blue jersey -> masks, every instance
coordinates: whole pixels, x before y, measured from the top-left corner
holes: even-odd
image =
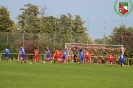
[[[63,59],[65,59],[67,54],[67,52],[68,51],[64,50],[62,56]]]
[[[84,53],[83,51],[80,51],[79,56],[80,54],[80,62],[83,63]]]
[[[20,54],[23,55],[24,55],[25,52],[23,47],[21,47],[20,50]]]
[[[48,49],[46,49],[46,54],[50,54],[50,50]]]
[[[120,54],[120,60],[123,59],[124,59],[124,54]]]
[[[46,58],[50,58],[50,49],[48,47],[46,50]]]
[[[82,50],[80,53],[80,57],[84,57],[84,52]]]
[[[63,52],[63,56],[66,56],[67,55],[67,51],[65,49]]]
[[[9,51],[6,47],[4,50],[5,55],[9,55]]]

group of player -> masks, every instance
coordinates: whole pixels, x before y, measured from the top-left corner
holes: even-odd
[[[62,63],[66,61],[67,51],[65,48],[62,53],[61,49],[57,50],[59,49],[56,49],[54,54],[53,56],[51,51],[50,53],[50,50],[47,46],[46,50],[46,54],[45,54],[43,63],[46,63],[46,61],[50,61],[54,63],[57,61],[60,63]],[[26,61],[24,57],[25,55],[25,51],[23,47],[21,46],[19,50],[17,51],[19,52],[18,55],[18,59],[22,64],[23,62],[26,63]],[[35,47],[34,51],[34,55],[30,63],[32,64],[34,61],[35,60],[39,63],[40,62],[39,59],[38,51]],[[10,51],[9,50],[6,46],[4,50],[6,60],[8,63],[9,59]]]
[[[80,62],[83,64],[85,64],[87,61],[89,65],[90,62],[90,54],[88,50],[86,48],[84,53],[82,50],[83,49],[80,49],[79,58],[80,58]],[[108,57],[108,62],[111,67],[112,67],[113,64],[114,56],[111,52],[109,52],[108,56],[107,59]],[[124,52],[123,49],[119,57],[120,64],[121,68],[123,64],[124,66]],[[76,62],[76,59],[75,59],[77,56],[77,51],[74,47],[73,53],[74,57],[74,62]],[[85,52],[85,56],[84,54]]]
[[[43,63],[49,62],[54,63],[57,61],[61,64],[62,63],[66,62],[67,51],[65,48],[62,53],[61,49],[56,49],[53,55],[51,51],[50,53],[50,50],[47,46],[45,53],[47,54],[45,54]],[[34,52],[34,56],[30,63],[32,64],[34,62],[35,58],[36,60],[39,64],[38,52],[35,48]]]
[[[19,60],[21,63],[24,62],[26,63],[24,56],[25,52],[23,47],[21,46],[18,52],[19,52],[18,55]],[[7,46],[6,46],[3,52],[5,53],[5,57],[7,62],[9,61],[9,58],[10,52]]]
[[[60,64],[66,62],[67,58],[67,50],[65,48],[63,51],[60,49],[56,49],[53,55],[51,51],[50,53],[50,50],[47,46],[46,51],[46,57],[45,55],[43,63],[46,63],[46,61],[50,61],[52,63],[56,63],[56,61],[60,63]]]
[[[110,52],[108,55],[109,66],[110,64],[111,68],[113,63],[114,58],[113,54]],[[122,67],[123,64],[124,66],[124,52],[121,52],[120,57],[119,55],[120,66]]]
[[[67,51],[65,48],[62,53],[61,49],[57,50],[59,49],[56,49],[54,54],[53,56],[51,51],[50,53],[50,49],[47,47],[45,52],[47,53],[45,54],[43,63],[49,62],[54,63],[57,61],[60,63],[64,63],[66,61]],[[36,48],[35,48],[34,52],[34,56],[31,61],[30,63],[32,64],[34,61],[35,59],[39,64],[39,61],[38,52]]]
[[[88,49],[85,49],[85,52],[81,48],[78,54],[78,50],[75,47],[73,48],[73,60],[74,60],[74,63],[78,62],[82,64],[85,64],[87,62],[89,64],[90,63],[90,54],[89,52]],[[79,59],[78,58],[79,57]],[[79,61],[78,61],[79,60]]]
[[[60,49],[56,49],[53,55],[52,54],[50,51],[50,50],[47,46],[46,52],[46,56],[43,62],[44,63],[46,63],[46,61],[50,61],[51,63],[55,63],[56,61],[61,64],[61,63],[70,62],[70,60],[70,59],[69,60],[68,57],[68,53],[66,49],[63,50],[63,51]],[[78,52],[74,47],[73,53],[73,57],[72,58],[74,59],[71,59],[72,60],[74,60],[74,63],[79,62],[82,64],[86,63],[87,61],[89,65],[90,61],[89,57],[90,58],[89,50],[88,52],[87,48],[84,55],[84,52],[81,50],[83,49],[80,49],[80,53],[79,54],[80,60],[78,61],[77,57],[78,59]]]
[[[56,49],[53,55],[52,51],[51,53],[49,47],[47,47],[45,52],[47,53],[45,54],[43,63],[49,62],[54,63],[56,63],[56,61],[60,63],[60,64],[68,61],[69,59],[68,60],[68,55],[67,55],[68,53],[66,49],[63,50],[63,51],[60,49]],[[80,64],[85,64],[87,62],[89,65],[90,61],[90,54],[88,50],[89,49],[85,49],[84,53],[82,49],[81,48],[78,54],[78,50],[75,48],[73,48],[73,57],[72,57],[74,61],[74,63],[78,62],[82,63]],[[19,52],[18,55],[19,60],[22,64],[23,62],[26,63],[24,56],[25,55],[25,51],[23,47],[21,46],[18,52]],[[34,61],[35,60],[36,60],[38,64],[40,62],[39,59],[38,55],[38,51],[35,47],[34,51],[34,55],[30,63],[31,65]],[[110,65],[112,68],[112,65],[114,57],[112,53],[110,52],[108,55],[109,66]],[[9,60],[9,54],[10,52],[8,48],[6,47],[4,50],[5,55],[7,63]],[[120,57],[120,62],[121,68],[124,63],[124,52],[121,53],[119,59]],[[79,57],[79,62],[78,59],[77,58]]]

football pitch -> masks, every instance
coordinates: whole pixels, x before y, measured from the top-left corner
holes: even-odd
[[[27,63],[20,63],[16,61],[12,61],[8,62],[4,61],[0,61],[0,87],[3,88],[133,88],[133,66],[125,66],[121,67],[118,65],[113,65],[113,67],[108,66],[110,65],[104,64],[89,64],[91,65],[86,64],[82,65],[83,64],[73,63],[66,63],[62,64],[56,63],[42,63],[38,64],[35,62],[32,64],[28,63],[30,62],[28,60]]]

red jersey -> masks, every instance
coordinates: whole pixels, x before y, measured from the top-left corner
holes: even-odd
[[[38,52],[35,48],[34,53],[34,55],[37,59],[38,55]]]
[[[55,52],[55,58],[59,58],[57,59],[61,58],[61,53],[62,55],[61,51],[57,50]]]
[[[108,56],[109,62],[112,62],[114,57],[112,56],[114,55],[110,54]]]
[[[85,51],[85,59],[89,59],[89,51]]]
[[[58,53],[59,57],[57,58],[61,58],[62,54],[61,50],[60,52],[59,50]]]
[[[57,50],[55,50],[55,56],[57,56],[59,51]]]
[[[108,57],[109,59],[113,59],[113,55],[111,54],[109,54]]]
[[[55,50],[54,57],[55,58],[59,57],[58,56],[58,50]]]
[[[89,56],[89,51],[86,51],[85,54],[87,56]]]

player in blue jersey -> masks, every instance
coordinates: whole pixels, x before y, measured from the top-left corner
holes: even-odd
[[[84,62],[84,53],[81,48],[80,51],[79,55],[81,64],[85,63]]]
[[[46,61],[50,60],[50,50],[47,46],[45,53],[46,51],[46,57],[44,58],[44,62],[43,63],[47,62],[45,61],[48,60]]]
[[[25,52],[23,47],[21,45],[19,52],[20,57],[20,61],[21,63],[23,62],[27,63],[26,62],[24,58]]]
[[[121,52],[120,57],[120,62],[121,68],[124,63],[124,54],[125,53]]]
[[[7,63],[9,60],[9,52],[10,52],[8,48],[6,47],[4,50],[5,55]]]
[[[62,54],[62,63],[65,62],[66,62],[67,50],[65,49]]]

